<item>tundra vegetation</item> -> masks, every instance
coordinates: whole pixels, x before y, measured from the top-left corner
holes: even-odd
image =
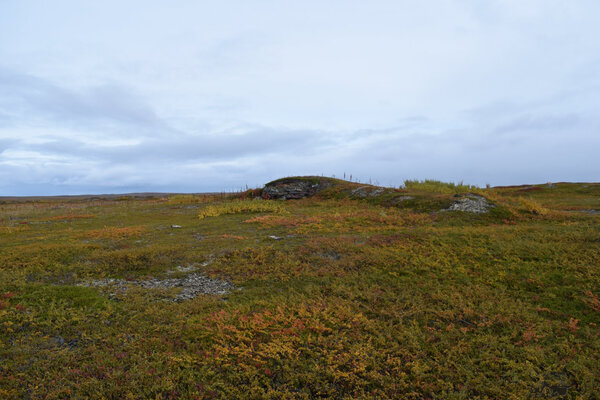
[[[410,181],[399,190],[330,179],[315,196],[298,200],[257,200],[260,189],[233,195],[189,195],[145,197],[7,199],[0,204],[0,399],[110,398],[115,399],[351,399],[543,399],[552,398],[595,399],[599,397],[600,377],[600,184],[565,183],[481,189],[431,181]],[[184,281],[189,274],[214,282],[229,282],[227,294],[203,294],[184,300],[177,297],[178,286],[159,283]],[[470,192],[494,205],[485,212],[450,211],[453,202]],[[96,282],[119,282],[118,288]]]

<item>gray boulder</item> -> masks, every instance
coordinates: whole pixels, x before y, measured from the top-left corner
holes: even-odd
[[[285,200],[290,199],[299,199],[312,196],[326,188],[332,186],[332,182],[323,179],[315,178],[311,179],[303,178],[286,178],[267,184],[263,190],[262,197],[266,199],[281,199]]]

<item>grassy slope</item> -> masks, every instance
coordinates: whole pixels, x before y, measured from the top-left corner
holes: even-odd
[[[178,196],[170,199],[153,199],[15,203],[0,205],[0,398],[323,398],[559,398],[596,398],[600,372],[600,217],[575,210],[600,209],[600,184],[573,184],[481,190],[499,206],[487,215],[433,212],[452,203],[453,190],[417,185],[365,199],[355,199],[349,194],[356,184],[339,183],[316,198],[278,203],[272,212],[225,214],[198,219],[199,212],[210,205],[227,210],[227,200],[216,197]],[[103,277],[160,277],[176,266],[207,261],[214,260],[202,270],[213,277],[229,278],[242,289],[224,297],[205,296],[181,303],[162,302],[160,293],[137,290],[111,301],[102,290],[75,286],[76,282]],[[414,197],[391,206],[395,195]],[[286,237],[275,242],[269,235]]]

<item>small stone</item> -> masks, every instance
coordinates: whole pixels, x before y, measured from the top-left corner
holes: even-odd
[[[66,342],[62,336],[58,335],[54,338],[54,342],[59,346],[63,346]]]
[[[336,261],[340,259],[341,258],[340,254],[334,251],[326,251],[328,252],[323,252],[316,254],[319,256],[327,259]]]
[[[281,240],[284,238],[277,236],[273,235],[269,235],[268,237],[273,240]]]
[[[183,228],[179,225],[171,225],[171,228]]]
[[[198,267],[191,265],[187,266],[183,266],[179,265],[173,270],[167,271],[167,274],[172,275],[170,274],[179,273],[183,273],[195,271],[197,268]]]

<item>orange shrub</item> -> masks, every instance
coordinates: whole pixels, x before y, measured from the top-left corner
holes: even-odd
[[[50,217],[46,219],[43,220],[48,221],[57,221],[66,220],[70,221],[74,219],[81,219],[92,218],[96,217],[96,215],[90,214],[68,214],[66,215],[62,215]]]
[[[247,237],[236,235],[224,234],[219,237],[226,239],[231,239],[242,240],[247,239]]]
[[[251,218],[243,222],[250,223],[257,223],[265,227],[283,226],[288,227],[295,227],[304,224],[311,223],[315,223],[320,222],[321,218],[313,216],[286,216],[268,215]]]

